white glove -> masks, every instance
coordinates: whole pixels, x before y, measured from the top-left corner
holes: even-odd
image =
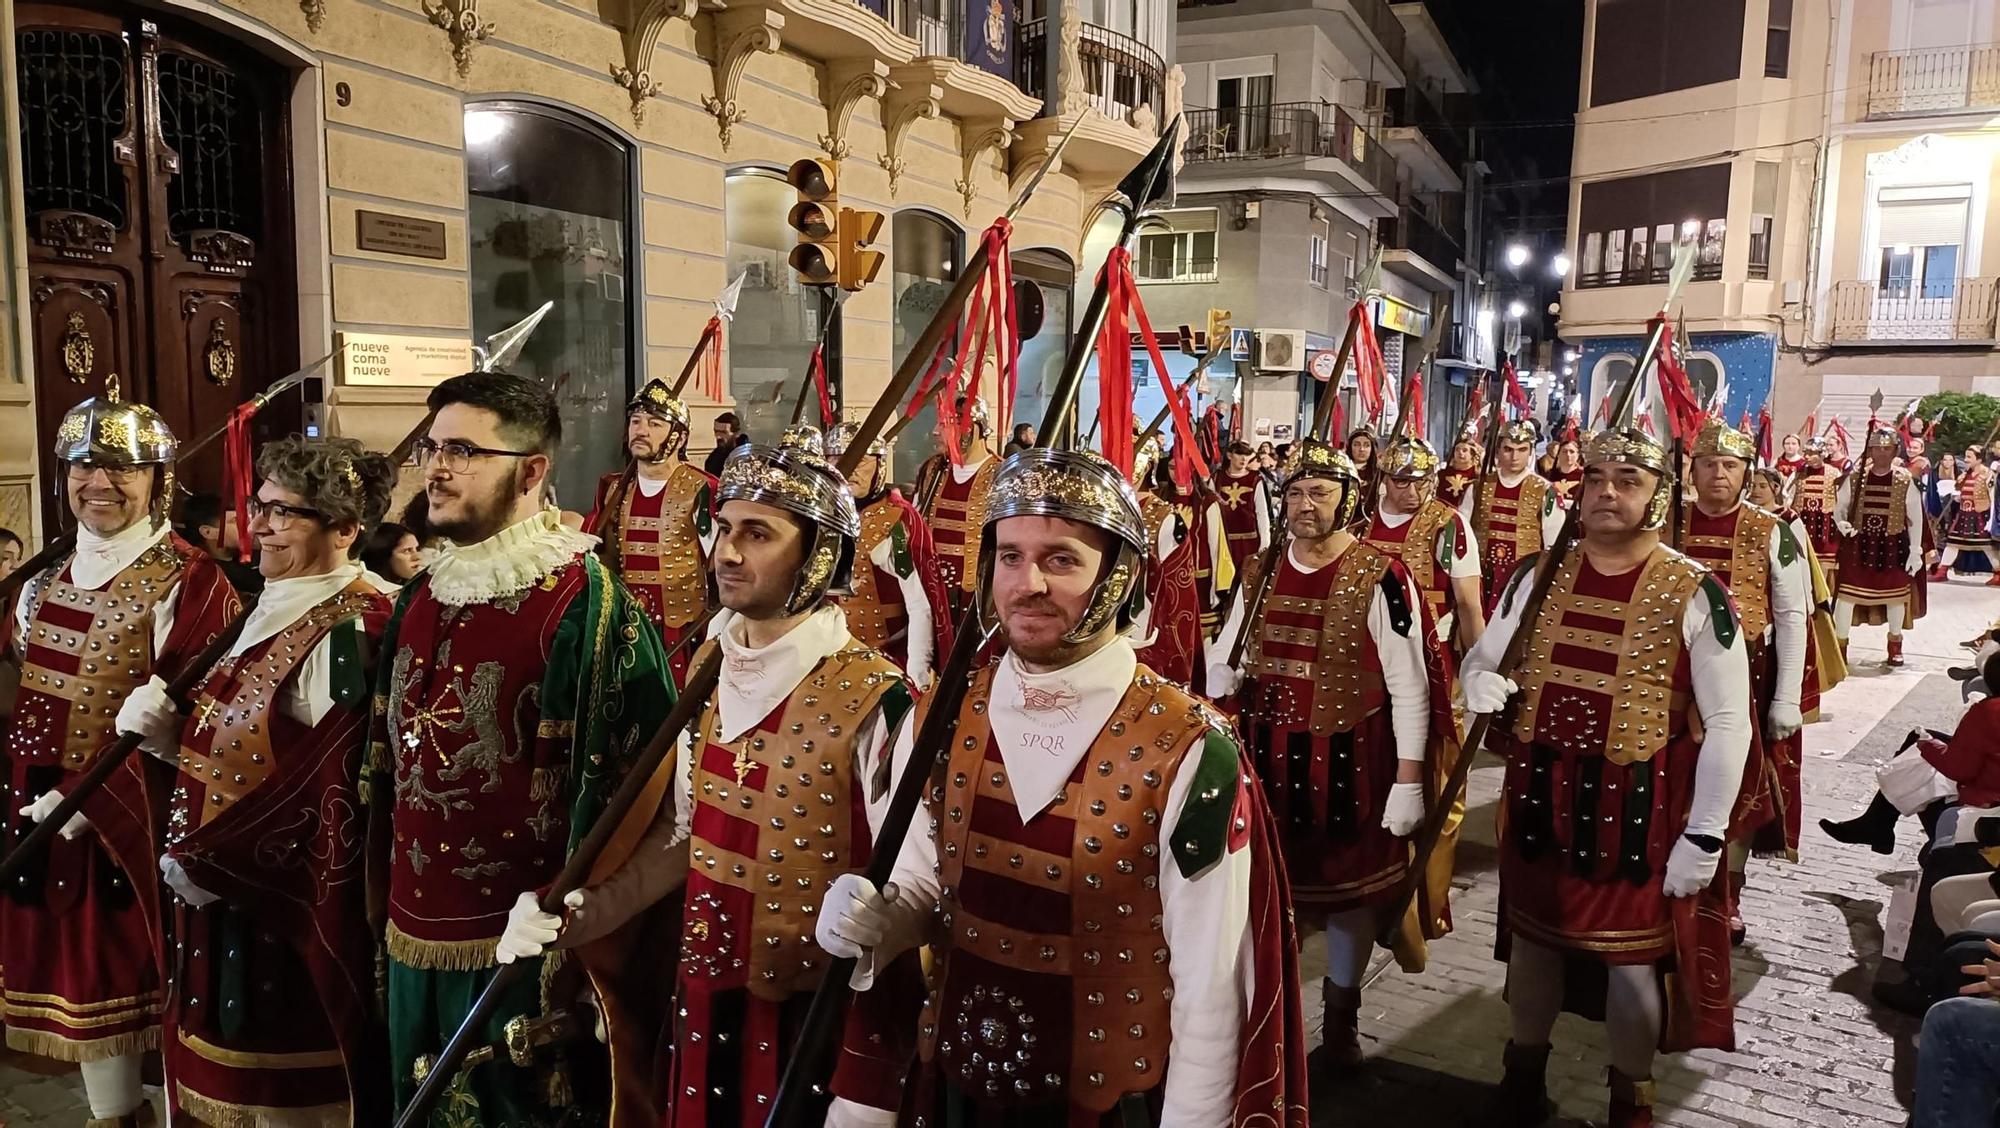
[[[1221,664],[1211,664],[1206,670],[1206,688],[1209,698],[1225,697],[1235,693],[1241,688],[1242,676],[1240,672]]]
[[[1723,850],[1707,851],[1683,835],[1675,844],[1669,856],[1663,889],[1668,897],[1686,897],[1698,893],[1713,881]]]
[[[166,683],[156,674],[145,683],[134,688],[121,706],[116,718],[116,731],[142,736],[141,747],[154,757],[178,763],[178,739],[184,720],[168,693]]]
[[[1857,528],[1852,524],[1844,520],[1836,519],[1835,524],[1837,531],[1843,536],[1851,537],[1857,534]]]
[[[159,860],[159,867],[164,881],[175,894],[192,907],[199,909],[220,899],[218,895],[208,892],[193,881],[180,862],[170,854],[163,854]]]
[[[824,1128],[894,1128],[899,1118],[895,1110],[880,1109],[837,1097],[828,1108],[824,1122]]]
[[[560,936],[563,926],[562,918],[540,911],[538,895],[531,891],[521,893],[509,912],[507,924],[497,944],[496,961],[507,965],[518,959],[531,959],[539,956]]]
[[[56,810],[64,797],[59,791],[49,790],[18,811],[33,822],[40,823]],[[73,840],[92,826],[89,821],[80,811],[71,817],[58,833],[66,840]]]
[[[1773,741],[1782,741],[1797,732],[1803,725],[1802,713],[1798,703],[1779,700],[1773,702],[1768,715],[1768,725],[1767,734]]]
[[[1923,568],[1924,556],[1919,544],[1915,543],[1913,537],[1913,543],[1906,558],[1905,565],[1906,573],[1913,576],[1919,573]]]
[[[890,899],[859,874],[847,873],[836,878],[825,895],[815,926],[815,939],[822,950],[835,957],[862,959],[887,936],[892,923],[888,912]]]
[[[1463,672],[1461,679],[1462,693],[1467,709],[1473,713],[1490,714],[1499,712],[1519,689],[1516,683],[1493,672],[1476,670]]]
[[[910,689],[917,694],[922,694],[928,692],[934,679],[934,674],[932,670],[927,668],[909,672],[908,679]]]
[[[1381,825],[1395,836],[1408,837],[1422,824],[1425,814],[1424,786],[1419,782],[1404,783],[1396,782],[1390,789]]]

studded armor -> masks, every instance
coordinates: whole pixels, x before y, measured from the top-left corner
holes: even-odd
[[[892,577],[881,578],[870,557],[876,546],[894,533],[905,513],[903,506],[878,501],[862,511],[861,532],[857,542],[852,595],[842,600],[850,632],[864,645],[887,652],[893,640],[908,631],[908,613],[901,586]]]
[[[1357,542],[1338,561],[1307,576],[1281,561],[1256,623],[1245,626],[1255,632],[1244,652],[1244,677],[1254,682],[1259,720],[1278,728],[1308,728],[1319,737],[1350,730],[1387,703],[1386,687],[1365,626],[1374,594],[1391,563],[1391,557],[1363,542]]]
[[[970,593],[978,591],[977,561],[981,531],[984,527],[987,503],[1001,460],[989,458],[965,482],[959,482],[948,466],[941,469],[938,487],[923,507],[925,517],[931,527],[940,565],[948,588]]]
[[[1483,516],[1483,527],[1472,530],[1482,548],[1489,582],[1496,587],[1505,582],[1518,561],[1543,550],[1541,518],[1547,503],[1548,482],[1531,472],[1514,487],[1506,487],[1499,482],[1497,475],[1484,479],[1477,487],[1481,492],[1477,512]]]
[[[683,628],[704,614],[707,594],[706,565],[696,527],[697,510],[711,481],[699,468],[676,462],[664,488],[649,499],[634,483],[621,498],[617,528],[613,533],[619,548],[617,565],[620,577],[644,607],[658,628]]]
[[[1377,513],[1366,538],[1367,544],[1385,554],[1401,561],[1410,574],[1414,587],[1422,594],[1434,623],[1442,619],[1451,607],[1450,577],[1447,567],[1437,560],[1440,537],[1456,534],[1457,513],[1444,503],[1429,499],[1409,520],[1394,529],[1387,525]],[[1464,545],[1457,545],[1455,551],[1464,552]]]
[[[983,1103],[1002,1106],[1043,1105],[1061,1100],[1103,1114],[1128,1093],[1143,1093],[1161,1084],[1171,1049],[1169,954],[1162,931],[1158,873],[1166,851],[1159,832],[1164,803],[1187,750],[1212,723],[1196,699],[1141,667],[1110,721],[1051,806],[1023,825],[987,716],[992,669],[976,674],[960,708],[951,753],[928,798],[938,843],[942,900],[936,970],[919,1030],[920,1055]]]
[[[1688,510],[1682,545],[1687,555],[1713,572],[1731,591],[1744,636],[1754,643],[1761,641],[1772,621],[1769,547],[1779,519],[1769,512],[1745,503],[1724,515],[1712,518],[1695,505]]]

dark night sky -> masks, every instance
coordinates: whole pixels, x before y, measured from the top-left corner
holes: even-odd
[[[1494,185],[1519,184],[1524,196],[1504,191],[1492,202],[1501,223],[1533,217],[1560,217],[1565,210],[1573,133],[1570,126],[1577,108],[1584,0],[1425,0],[1462,64],[1478,82],[1481,92],[1466,124],[1477,127],[1480,151],[1492,168]]]

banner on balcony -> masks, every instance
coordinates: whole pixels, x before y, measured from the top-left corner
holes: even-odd
[[[1013,0],[965,0],[964,37],[964,62],[1009,80],[1014,80],[1013,55],[1017,17]]]

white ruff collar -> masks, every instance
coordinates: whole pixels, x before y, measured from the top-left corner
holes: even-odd
[[[598,545],[598,538],[563,526],[558,511],[548,507],[478,543],[462,546],[449,542],[437,553],[428,570],[432,597],[449,606],[461,606],[498,600],[518,594]]]

